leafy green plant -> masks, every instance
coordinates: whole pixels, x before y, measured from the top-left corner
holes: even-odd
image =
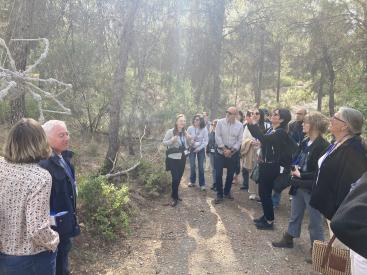
[[[169,188],[170,184],[170,179],[168,174],[164,168],[164,163],[161,161],[151,162],[153,161],[142,161],[138,168],[137,173],[137,180],[144,188],[147,193],[157,192],[160,193],[166,192]]]
[[[107,181],[105,177],[101,176],[95,177],[90,176],[82,178],[79,184],[79,198],[81,213],[81,219],[86,225],[88,230],[92,235],[101,236],[103,239],[111,241],[116,239],[121,233],[129,231],[129,213],[127,205],[129,201],[129,193],[128,188],[125,184],[118,187]]]

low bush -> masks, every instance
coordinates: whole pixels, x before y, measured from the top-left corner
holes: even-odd
[[[142,185],[147,193],[152,193],[154,192],[163,193],[168,191],[170,187],[170,179],[169,175],[165,170],[164,162],[162,160],[154,161],[149,161],[143,160],[137,169],[137,182]]]
[[[102,176],[89,176],[81,179],[79,183],[79,201],[80,215],[81,222],[85,223],[87,231],[93,235],[101,237],[106,240],[110,241],[115,239],[124,232],[129,232],[129,212],[128,208],[129,196],[129,191],[127,185],[122,185],[118,187],[108,182],[106,178]]]

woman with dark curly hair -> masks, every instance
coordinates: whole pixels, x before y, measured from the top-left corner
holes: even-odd
[[[291,112],[287,109],[277,109],[273,111],[271,118],[272,127],[264,135],[261,129],[252,118],[252,116],[247,118],[248,128],[252,136],[259,140],[261,144],[262,163],[259,164],[259,193],[262,205],[264,215],[258,219],[253,220],[258,230],[273,230],[274,212],[272,198],[272,192],[275,179],[279,176],[290,172],[290,168],[292,159],[292,142],[287,132],[288,130],[288,124],[291,119]]]

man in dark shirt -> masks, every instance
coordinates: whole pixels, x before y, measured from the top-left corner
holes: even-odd
[[[56,263],[56,275],[66,275],[70,274],[68,264],[68,254],[72,247],[71,238],[80,234],[80,230],[76,216],[76,207],[77,185],[76,185],[74,168],[70,161],[73,153],[69,150],[69,133],[64,122],[57,120],[50,120],[43,125],[48,141],[53,151],[52,155],[49,159],[40,161],[40,166],[49,171],[52,177],[52,185],[50,203],[51,218],[53,225],[53,229],[59,233],[60,241],[58,247]]]
[[[304,139],[303,126],[303,122],[304,118],[307,113],[306,109],[302,108],[301,108],[296,111],[296,119],[290,123],[289,124],[289,134],[295,142],[299,145],[302,141]]]

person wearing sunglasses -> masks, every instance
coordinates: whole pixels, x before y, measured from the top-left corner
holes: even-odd
[[[249,192],[249,199],[254,200],[258,198],[258,189],[257,185],[249,176],[256,165],[259,158],[260,152],[260,143],[257,139],[253,137],[248,129],[246,122],[244,128],[243,139],[241,147],[242,172],[243,180],[243,186],[239,189],[244,190]],[[245,117],[253,117],[253,121],[258,124],[260,117],[260,111],[256,108],[248,111]]]
[[[290,110],[286,109],[275,109],[271,117],[272,128],[268,130],[266,134],[263,133],[252,116],[247,118],[248,128],[252,136],[259,140],[261,143],[261,147],[262,161],[259,165],[259,193],[264,214],[260,218],[253,220],[258,230],[273,230],[274,212],[272,198],[272,192],[275,180],[279,177],[289,174],[292,160],[292,153],[290,149],[292,148],[292,141],[288,134],[288,124],[291,118]]]
[[[290,122],[289,125],[289,134],[295,142],[299,145],[303,140],[305,136],[303,132],[303,124],[304,118],[307,113],[307,110],[303,108],[301,108],[296,111],[296,115],[295,120]]]
[[[218,120],[215,132],[215,139],[217,146],[217,151],[215,155],[216,178],[217,192],[217,197],[213,202],[217,204],[222,202],[224,197],[225,198],[232,200],[234,199],[231,193],[232,182],[236,167],[237,160],[239,155],[239,151],[243,136],[243,125],[236,118],[238,113],[236,107],[229,107],[226,112],[226,117]],[[223,190],[223,169],[227,167],[227,173],[225,185]]]
[[[346,107],[341,107],[330,120],[329,130],[333,135],[335,139],[326,152],[318,161],[318,165],[319,169],[316,183],[314,185],[310,201],[310,205],[321,212],[326,219],[330,221],[349,192],[352,184],[358,180],[367,170],[367,163],[366,150],[361,137],[364,120],[362,113],[352,108]]]

